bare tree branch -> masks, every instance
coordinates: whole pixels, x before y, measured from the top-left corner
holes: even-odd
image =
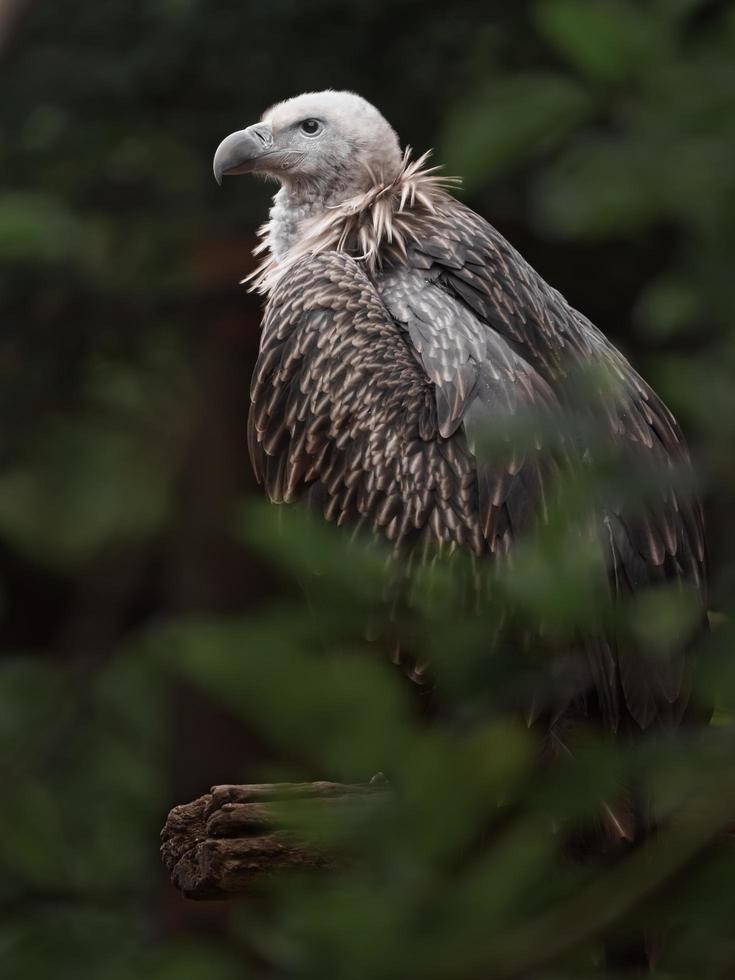
[[[252,882],[263,875],[292,870],[311,871],[329,869],[339,864],[339,859],[284,827],[296,807],[302,815],[305,809],[333,813],[357,805],[367,797],[386,796],[385,782],[353,785],[324,782],[315,783],[228,785],[215,786],[208,794],[190,803],[177,806],[171,810],[161,834],[161,856],[173,883],[187,897],[201,899],[232,897],[247,891]]]

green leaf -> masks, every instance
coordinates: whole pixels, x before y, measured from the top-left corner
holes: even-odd
[[[637,307],[637,314],[645,330],[654,337],[665,338],[681,332],[691,324],[702,310],[702,300],[693,284],[682,277],[665,276],[651,283],[640,298]]]
[[[592,99],[580,86],[560,75],[548,73],[509,76],[486,89],[481,96],[454,113],[445,128],[441,141],[448,171],[460,173],[468,186],[476,185],[508,171],[520,161],[554,147],[589,114],[593,106]]]
[[[52,197],[41,194],[14,192],[0,196],[0,259],[7,261],[55,262],[77,255],[83,236],[82,227],[78,219],[64,204]]]
[[[26,462],[0,476],[0,534],[20,552],[53,567],[74,566],[85,562],[106,546],[144,538],[158,530],[168,513],[170,488],[167,462],[155,445],[149,446],[133,433],[95,419],[75,418],[48,425]]]
[[[650,148],[630,141],[599,137],[579,141],[550,168],[539,182],[535,192],[537,212],[543,225],[552,232],[568,238],[595,239],[637,232],[649,226],[667,214],[666,202],[662,198],[661,180],[659,174],[660,162]]]
[[[680,587],[673,586],[651,589],[636,596],[630,605],[629,614],[631,627],[642,648],[654,656],[666,657],[672,649],[680,649],[682,644],[691,637],[701,616],[701,601],[698,595],[691,590]]]
[[[624,2],[607,2],[603,0],[546,0],[536,7],[535,18],[538,29],[570,64],[595,82],[618,83],[634,75],[644,54],[650,61],[655,55],[651,19],[640,8]]]
[[[404,729],[406,705],[398,674],[381,658],[350,656],[346,639],[333,656],[325,655],[321,642],[327,640],[328,621],[314,621],[307,609],[276,609],[247,620],[189,620],[150,638],[151,646],[173,669],[211,694],[250,726],[260,731],[272,744],[297,751],[301,758],[317,759],[322,772],[369,776],[383,766],[385,758],[394,759]]]

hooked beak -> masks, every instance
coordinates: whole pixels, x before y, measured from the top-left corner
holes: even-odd
[[[269,123],[259,123],[231,134],[222,141],[216,151],[213,163],[214,177],[221,186],[222,176],[247,173],[259,169],[259,162],[273,152],[273,133]]]

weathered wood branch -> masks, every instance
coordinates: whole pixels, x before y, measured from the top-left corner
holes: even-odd
[[[173,883],[185,896],[198,899],[227,898],[246,892],[253,881],[262,876],[290,870],[325,870],[339,865],[338,855],[326,853],[316,842],[306,840],[287,826],[295,808],[301,813],[321,809],[327,814],[338,813],[341,808],[359,805],[362,799],[387,793],[385,780],[375,780],[369,784],[348,785],[329,782],[234,785],[214,786],[209,793],[192,802],[174,807],[169,814],[161,834],[161,856]]]

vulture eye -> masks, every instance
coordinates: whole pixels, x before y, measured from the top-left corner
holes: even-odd
[[[305,120],[301,124],[301,130],[305,135],[314,136],[320,132],[322,127],[320,122],[316,119],[310,118]]]

